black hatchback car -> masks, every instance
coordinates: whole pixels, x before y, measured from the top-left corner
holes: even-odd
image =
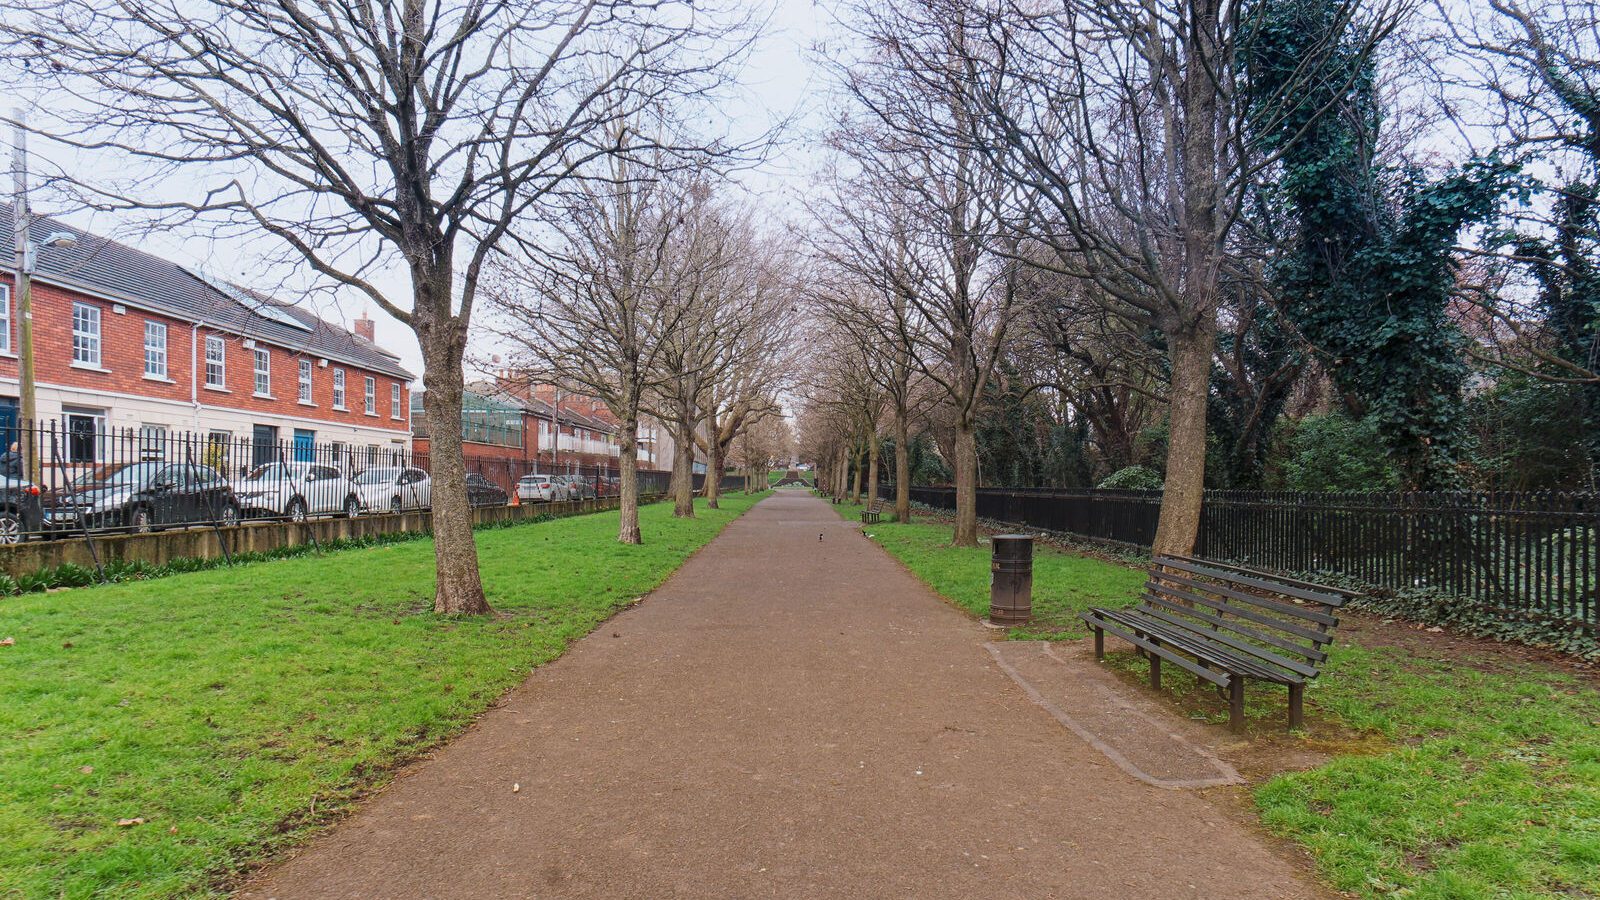
[[[104,465],[74,480],[68,488],[53,495],[45,511],[46,525],[59,530],[79,527],[80,517],[91,528],[124,527],[137,532],[147,532],[163,526],[205,524],[235,525],[240,519],[240,505],[228,483],[210,466],[149,461]]]
[[[505,506],[509,501],[509,497],[506,491],[495,484],[479,473],[469,473],[466,477],[466,486],[470,507]]]

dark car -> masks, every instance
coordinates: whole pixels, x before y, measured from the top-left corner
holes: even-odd
[[[30,482],[9,476],[0,476],[0,544],[16,544],[29,535],[35,535],[42,531],[43,513],[40,498],[41,492],[38,486]]]
[[[163,526],[217,523],[223,525],[238,524],[241,508],[230,486],[212,467],[200,465],[144,461],[103,465],[72,481],[68,488],[52,495],[45,511],[46,525],[57,530],[78,527],[80,514],[89,527],[125,527],[138,532],[147,532]]]
[[[470,473],[466,477],[466,487],[470,506],[474,507],[505,506],[509,501],[509,497],[506,491],[487,479],[482,474]]]
[[[594,483],[583,476],[572,475],[570,476],[561,476],[566,479],[571,499],[580,500],[595,499],[597,495]]]

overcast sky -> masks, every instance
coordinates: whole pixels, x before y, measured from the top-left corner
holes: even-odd
[[[758,167],[739,174],[738,179],[775,221],[792,220],[799,209],[808,174],[814,170],[812,134],[820,127],[822,75],[812,64],[812,49],[833,36],[833,0],[767,0],[771,24],[752,54],[742,79],[743,89],[737,101],[725,110],[734,134],[760,134],[773,121],[793,116],[793,126],[770,158]],[[65,208],[44,194],[33,197],[36,212],[55,215],[77,228],[121,240],[152,254],[246,284],[270,276],[258,260],[281,249],[275,240],[265,235],[256,240],[213,237],[195,232],[131,234],[130,223],[107,213],[90,214]],[[420,377],[423,363],[412,331],[354,293],[337,297],[315,296],[303,301],[324,318],[347,326],[365,310],[377,321],[377,343],[400,355],[406,366]],[[398,305],[407,306],[408,285],[403,277],[394,278],[383,287],[401,300]],[[36,172],[50,167],[49,150],[36,140],[31,148]],[[269,284],[264,287],[282,300],[295,300]]]

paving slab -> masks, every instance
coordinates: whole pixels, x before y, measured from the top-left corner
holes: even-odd
[[[459,739],[408,771],[342,823],[241,889],[249,898],[800,897],[1156,897],[1279,898],[1324,896],[1297,864],[1195,791],[1168,790],[1129,774],[1034,701],[985,646],[993,635],[930,591],[825,504],[806,494],[774,494],[735,522],[647,600],[617,616],[531,677]]]

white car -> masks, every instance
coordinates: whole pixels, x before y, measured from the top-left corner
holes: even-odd
[[[520,502],[548,502],[569,499],[565,484],[556,480],[552,475],[530,474],[521,478],[516,486]]]
[[[337,514],[353,517],[361,512],[361,504],[356,486],[335,467],[301,462],[297,463],[270,463],[257,467],[235,486],[235,493],[246,514],[286,517],[294,521],[303,521],[309,516]]]
[[[431,506],[431,479],[427,473],[419,469],[408,467],[377,467],[363,471],[354,478],[355,489],[362,509],[377,512],[398,512],[417,509],[425,509]]]

